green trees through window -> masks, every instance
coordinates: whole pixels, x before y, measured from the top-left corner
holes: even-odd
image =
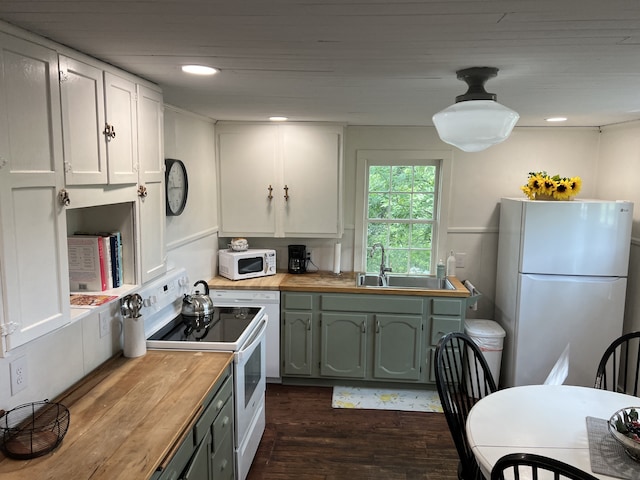
[[[368,253],[376,242],[385,246],[387,267],[391,267],[394,273],[426,275],[433,271],[432,264],[433,236],[437,218],[436,211],[438,190],[438,166],[434,163],[428,164],[403,165],[369,165],[367,179],[367,230],[366,245]],[[373,257],[367,256],[366,271],[374,273],[379,271],[382,253],[377,249]]]

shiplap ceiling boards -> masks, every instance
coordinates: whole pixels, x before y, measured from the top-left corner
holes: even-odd
[[[601,126],[640,118],[640,3],[636,0],[452,0],[430,1],[350,0],[249,0],[233,1],[201,0],[111,1],[75,0],[0,0],[0,19],[63,43],[155,82],[163,88],[166,102],[220,120],[265,120],[272,115],[284,115],[295,121],[334,121],[360,125],[432,125],[431,118],[467,89],[464,83],[456,79],[455,71],[472,66],[495,66],[500,74],[488,84],[488,91],[498,94],[498,101],[520,113],[519,126],[544,125],[547,116],[568,116],[567,126]],[[188,76],[179,69],[185,63],[218,67],[221,73],[208,77]]]

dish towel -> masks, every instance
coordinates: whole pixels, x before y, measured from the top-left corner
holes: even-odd
[[[593,472],[610,476],[626,480],[637,480],[640,476],[640,463],[634,461],[626,454],[624,448],[613,438],[608,430],[607,420],[593,417],[586,417],[591,467]]]

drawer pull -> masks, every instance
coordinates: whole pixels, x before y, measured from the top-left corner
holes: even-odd
[[[220,471],[224,471],[226,469],[228,462],[225,458],[220,464]]]
[[[224,402],[221,400],[220,399],[217,403],[216,408],[217,410],[221,410],[224,405]]]
[[[229,423],[230,422],[230,418],[227,416],[225,416],[222,422],[222,426],[224,426],[226,427]]]

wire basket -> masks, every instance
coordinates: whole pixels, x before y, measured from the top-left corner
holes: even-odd
[[[7,412],[0,411],[0,448],[7,457],[18,459],[28,459],[41,456],[55,449],[62,441],[68,429],[70,418],[69,410],[63,405],[45,400],[43,401],[21,405]]]

